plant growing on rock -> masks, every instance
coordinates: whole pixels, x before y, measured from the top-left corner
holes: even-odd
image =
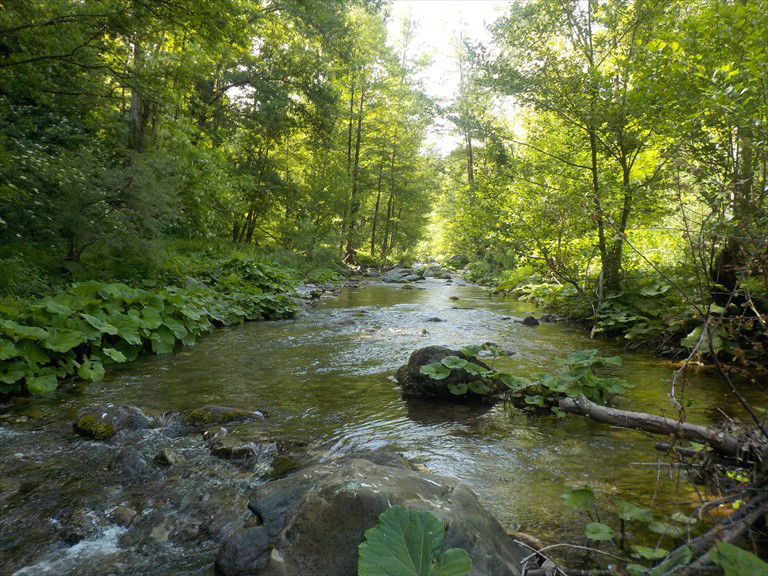
[[[358,566],[359,576],[465,576],[471,569],[471,561],[465,550],[456,547],[442,552],[445,538],[445,529],[443,523],[429,512],[411,509],[400,506],[394,506],[389,508],[380,515],[376,526],[366,531],[366,540],[360,546],[360,553]]]
[[[489,351],[494,358],[489,369],[469,360],[456,356],[448,356],[439,361],[422,366],[419,372],[437,381],[449,377],[453,370],[463,370],[475,379],[468,382],[451,383],[448,387],[451,393],[461,395],[470,390],[478,394],[490,394],[500,383],[508,388],[507,397],[512,403],[527,407],[549,408],[559,416],[565,415],[557,406],[560,400],[566,397],[574,398],[580,395],[601,403],[607,402],[610,398],[632,388],[631,384],[622,379],[611,376],[599,376],[595,371],[608,366],[622,366],[620,357],[603,357],[594,349],[575,352],[564,358],[557,358],[554,363],[565,368],[557,374],[545,372],[536,373],[529,379],[492,369],[496,359],[507,355],[493,344],[488,343],[481,345],[463,347],[461,353],[470,358],[483,351]]]

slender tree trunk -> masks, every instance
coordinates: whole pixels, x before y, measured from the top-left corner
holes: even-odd
[[[624,192],[622,212],[618,225],[614,231],[614,241],[608,253],[607,265],[604,269],[604,278],[606,290],[610,292],[617,292],[620,288],[621,280],[620,276],[623,252],[623,249],[628,222],[633,203],[633,193],[630,181],[631,169],[625,156],[620,161],[622,168],[622,183]]]
[[[349,113],[348,126],[347,153],[347,176],[351,179],[352,163],[352,144],[353,138],[355,91],[354,78],[351,74],[350,83]],[[342,217],[341,230],[338,249],[340,257],[344,258],[344,243],[347,237],[347,230],[349,215],[350,203],[345,199],[344,210]]]
[[[384,161],[382,157],[379,167],[377,183],[377,194],[374,209],[372,224],[370,251],[372,257],[375,257],[375,241],[377,224],[378,214],[380,204],[382,181],[383,165]]]
[[[396,234],[397,234],[399,221],[402,213],[402,202],[398,202],[397,206],[398,208],[397,216],[392,226],[392,232],[390,241],[390,245],[389,247],[390,251],[394,249]]]
[[[390,188],[387,206],[387,211],[381,253],[382,259],[386,258],[388,250],[388,243],[393,209],[395,185],[395,172],[394,170],[396,154],[396,146],[393,145],[390,166]]]
[[[143,65],[144,57],[143,51],[138,41],[133,46],[133,75],[131,89],[131,96],[129,114],[129,129],[128,140],[129,148],[135,151],[140,152],[144,150],[145,144],[145,135],[147,120],[147,103],[140,90],[138,76]]]
[[[597,139],[594,127],[590,126],[589,131],[591,162],[590,166],[592,175],[593,198],[593,202],[595,206],[595,219],[598,231],[598,245],[601,258],[603,284],[599,288],[598,299],[602,300],[603,293],[607,277],[610,273],[609,268],[609,258],[606,239],[604,218],[600,194],[599,175]]]
[[[472,139],[469,131],[466,132],[467,154],[467,168],[468,182],[470,189],[474,189],[474,167],[473,150]]]
[[[345,252],[343,260],[349,263],[354,263],[354,237],[356,225],[356,218],[360,204],[358,198],[359,165],[362,130],[362,123],[364,107],[364,90],[361,85],[359,106],[356,131],[354,161],[352,171],[352,187],[350,201],[349,219],[347,231],[347,238]]]

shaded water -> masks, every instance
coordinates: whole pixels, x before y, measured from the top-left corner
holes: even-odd
[[[431,280],[413,291],[383,284],[343,290],[340,296],[291,321],[249,323],[240,327],[220,330],[178,353],[162,357],[146,357],[111,371],[103,382],[81,386],[7,408],[0,421],[0,509],[0,573],[19,574],[199,574],[209,573],[215,550],[213,545],[173,552],[173,538],[149,549],[119,526],[103,521],[96,532],[72,546],[51,541],[64,510],[85,509],[99,517],[125,502],[152,499],[152,485],[104,488],[103,473],[87,467],[110,447],[75,438],[68,428],[78,409],[88,404],[133,404],[154,415],[212,404],[264,410],[268,421],[231,427],[234,436],[247,440],[273,440],[290,447],[299,447],[306,458],[329,458],[355,451],[385,448],[399,452],[437,474],[455,477],[467,483],[506,528],[523,530],[546,543],[580,540],[585,520],[563,507],[560,496],[567,489],[590,484],[607,500],[616,496],[642,505],[678,502],[691,498],[684,483],[676,490],[677,479],[655,466],[654,440],[638,433],[614,429],[579,417],[530,416],[509,413],[500,405],[484,410],[403,401],[392,376],[413,350],[435,343],[454,347],[491,341],[516,353],[498,364],[514,374],[556,369],[552,360],[579,349],[597,348],[607,355],[622,353],[615,344],[590,341],[586,333],[566,324],[545,324],[531,329],[513,321],[535,309],[529,304],[492,297],[482,288]],[[202,459],[203,448],[184,438],[173,442],[192,459],[200,457],[200,469],[174,480],[179,490],[150,509],[166,520],[173,515],[174,498],[227,500],[244,510],[247,491],[260,483],[261,470],[243,470],[227,463],[213,468]],[[617,373],[637,386],[618,403],[619,407],[674,414],[667,396],[673,365],[642,354],[627,354]],[[739,410],[720,382],[701,374],[689,385],[691,422],[708,423]],[[136,441],[141,450],[157,450],[171,441],[149,435]],[[229,521],[215,515],[206,533],[226,533]],[[133,546],[131,554],[120,556],[119,547]]]

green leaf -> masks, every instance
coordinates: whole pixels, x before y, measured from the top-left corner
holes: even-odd
[[[6,360],[10,358],[17,356],[19,352],[17,348],[14,343],[9,340],[4,339],[0,339],[0,360]]]
[[[545,405],[544,401],[544,397],[540,395],[527,395],[524,400],[526,404],[531,405],[539,406],[540,407],[544,407]]]
[[[692,551],[690,547],[685,545],[678,548],[668,555],[666,559],[660,564],[647,572],[648,576],[666,576],[676,574],[679,568],[687,565],[690,561],[692,557]]]
[[[37,344],[31,340],[21,340],[16,345],[22,356],[31,367],[39,364],[47,364],[50,358],[48,354]]]
[[[702,326],[697,327],[684,338],[681,341],[681,345],[682,345],[688,348],[693,348],[698,343],[702,333]]]
[[[170,329],[178,340],[183,340],[187,336],[188,332],[186,328],[183,323],[173,318],[168,316],[164,316],[163,319],[164,325]]]
[[[469,389],[477,394],[484,395],[488,394],[492,390],[484,381],[480,380],[474,380],[469,383],[468,386]]]
[[[504,385],[513,390],[530,386],[534,383],[533,382],[525,378],[517,376],[513,376],[506,373],[498,374],[498,378]]]
[[[156,330],[151,334],[150,338],[153,352],[157,354],[168,354],[173,351],[176,341],[175,335],[171,331],[170,329],[163,325],[159,325]]]
[[[634,551],[633,556],[639,557],[648,560],[657,560],[666,557],[669,553],[669,551],[663,548],[653,548],[637,545],[633,546]]]
[[[101,351],[107,356],[116,362],[121,363],[126,362],[126,357],[123,353],[119,351],[114,348],[102,348]]]
[[[72,309],[64,305],[58,303],[49,299],[44,299],[43,303],[46,310],[51,313],[60,315],[69,316],[73,311]]]
[[[468,384],[463,382],[458,382],[456,383],[452,383],[448,385],[448,388],[451,393],[455,395],[461,395],[466,394],[469,388]]]
[[[32,339],[37,340],[46,338],[47,334],[46,330],[38,327],[21,325],[11,320],[0,319],[0,326],[4,327],[7,334],[17,336],[21,336]]]
[[[615,537],[615,533],[608,525],[598,522],[589,522],[585,528],[585,535],[588,539],[598,541],[607,541],[611,540]]]
[[[483,367],[469,361],[464,367],[464,369],[468,374],[476,376],[486,376],[491,375],[493,371]]]
[[[420,373],[429,377],[434,380],[441,380],[446,378],[451,374],[451,370],[438,361],[434,363],[427,364],[420,367]]]
[[[598,354],[598,351],[594,349],[588,349],[571,353],[566,359],[563,363],[570,365],[588,365],[592,363],[592,362]]]
[[[465,551],[457,549],[450,550],[440,557],[440,551],[444,542],[444,527],[441,521],[426,511],[407,509],[401,506],[395,506],[388,509],[379,516],[377,526],[366,531],[365,540],[359,547],[358,576],[465,576],[472,567]]]
[[[84,380],[99,381],[103,379],[105,371],[102,363],[88,358],[84,358],[83,361],[77,371],[78,376]]]
[[[28,367],[26,365],[23,361],[17,361],[4,368],[6,369],[0,374],[0,382],[7,384],[13,384],[19,381],[26,375]]]
[[[600,378],[596,383],[606,392],[612,394],[622,394],[628,389],[632,387],[629,383],[622,379],[614,377],[610,377],[608,378]]]
[[[433,564],[430,576],[463,576],[467,574],[471,571],[471,561],[466,551],[458,548],[453,548],[448,550]]]
[[[160,314],[157,309],[147,306],[142,309],[141,315],[143,320],[143,327],[153,330],[157,329],[163,324],[163,320]]]
[[[42,371],[36,376],[28,376],[26,380],[27,388],[31,394],[45,394],[54,391],[57,387],[58,383],[55,369],[51,368],[47,368]]]
[[[699,521],[696,519],[681,513],[682,512],[675,512],[669,517],[674,521],[682,524],[691,525],[695,524]]]
[[[626,565],[627,573],[631,576],[642,576],[646,574],[648,569],[644,566],[639,564],[634,563],[630,563]]]
[[[470,357],[475,356],[483,349],[483,345],[469,345],[460,349],[460,352],[466,356]]]
[[[606,365],[617,366],[621,366],[622,364],[622,360],[620,356],[615,356],[611,357],[606,357],[602,359],[605,366]]]
[[[680,538],[684,535],[682,529],[676,526],[666,523],[655,521],[648,523],[648,528],[653,532],[663,535],[667,535],[676,538]]]
[[[467,361],[457,356],[447,356],[441,360],[441,364],[447,368],[451,369],[462,369],[467,365]]]
[[[52,327],[48,329],[48,336],[41,340],[41,344],[46,348],[54,351],[63,353],[68,351],[87,341],[86,335],[79,331]]]
[[[617,502],[618,508],[618,517],[626,521],[638,520],[639,521],[648,523],[653,521],[653,515],[651,511],[645,508],[642,508],[632,503],[621,500]]]
[[[715,547],[710,553],[710,558],[714,563],[723,568],[725,576],[768,575],[768,564],[752,553],[725,542],[718,542]]]
[[[596,505],[596,499],[593,490],[588,487],[583,487],[583,488],[571,490],[562,494],[562,498],[565,505],[572,510],[590,510]]]
[[[88,314],[82,313],[81,316],[84,319],[92,326],[97,329],[101,333],[105,333],[111,335],[116,335],[118,332],[118,328],[111,324],[97,317]]]

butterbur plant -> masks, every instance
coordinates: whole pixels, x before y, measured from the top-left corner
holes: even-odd
[[[489,394],[501,385],[508,389],[507,395],[513,404],[523,407],[549,409],[560,417],[564,415],[557,406],[560,400],[566,397],[574,398],[583,395],[594,402],[605,403],[612,397],[632,388],[631,384],[618,377],[599,375],[598,371],[607,367],[621,367],[621,357],[603,357],[594,349],[575,352],[564,358],[557,358],[554,363],[564,368],[556,374],[541,372],[532,374],[529,379],[493,369],[496,359],[505,355],[497,346],[489,344],[468,346],[461,349],[464,358],[455,355],[446,357],[439,361],[421,366],[420,373],[436,380],[446,379],[455,370],[463,369],[469,377],[466,382],[451,383],[447,387],[452,394],[463,395],[469,390],[482,395]],[[470,360],[483,351],[489,351],[492,356],[491,367],[486,367]]]
[[[445,532],[444,523],[427,511],[416,510],[394,505],[380,515],[376,526],[366,531],[365,540],[359,547],[358,576],[466,576],[471,569],[471,562],[466,550],[456,548],[443,551]]]

